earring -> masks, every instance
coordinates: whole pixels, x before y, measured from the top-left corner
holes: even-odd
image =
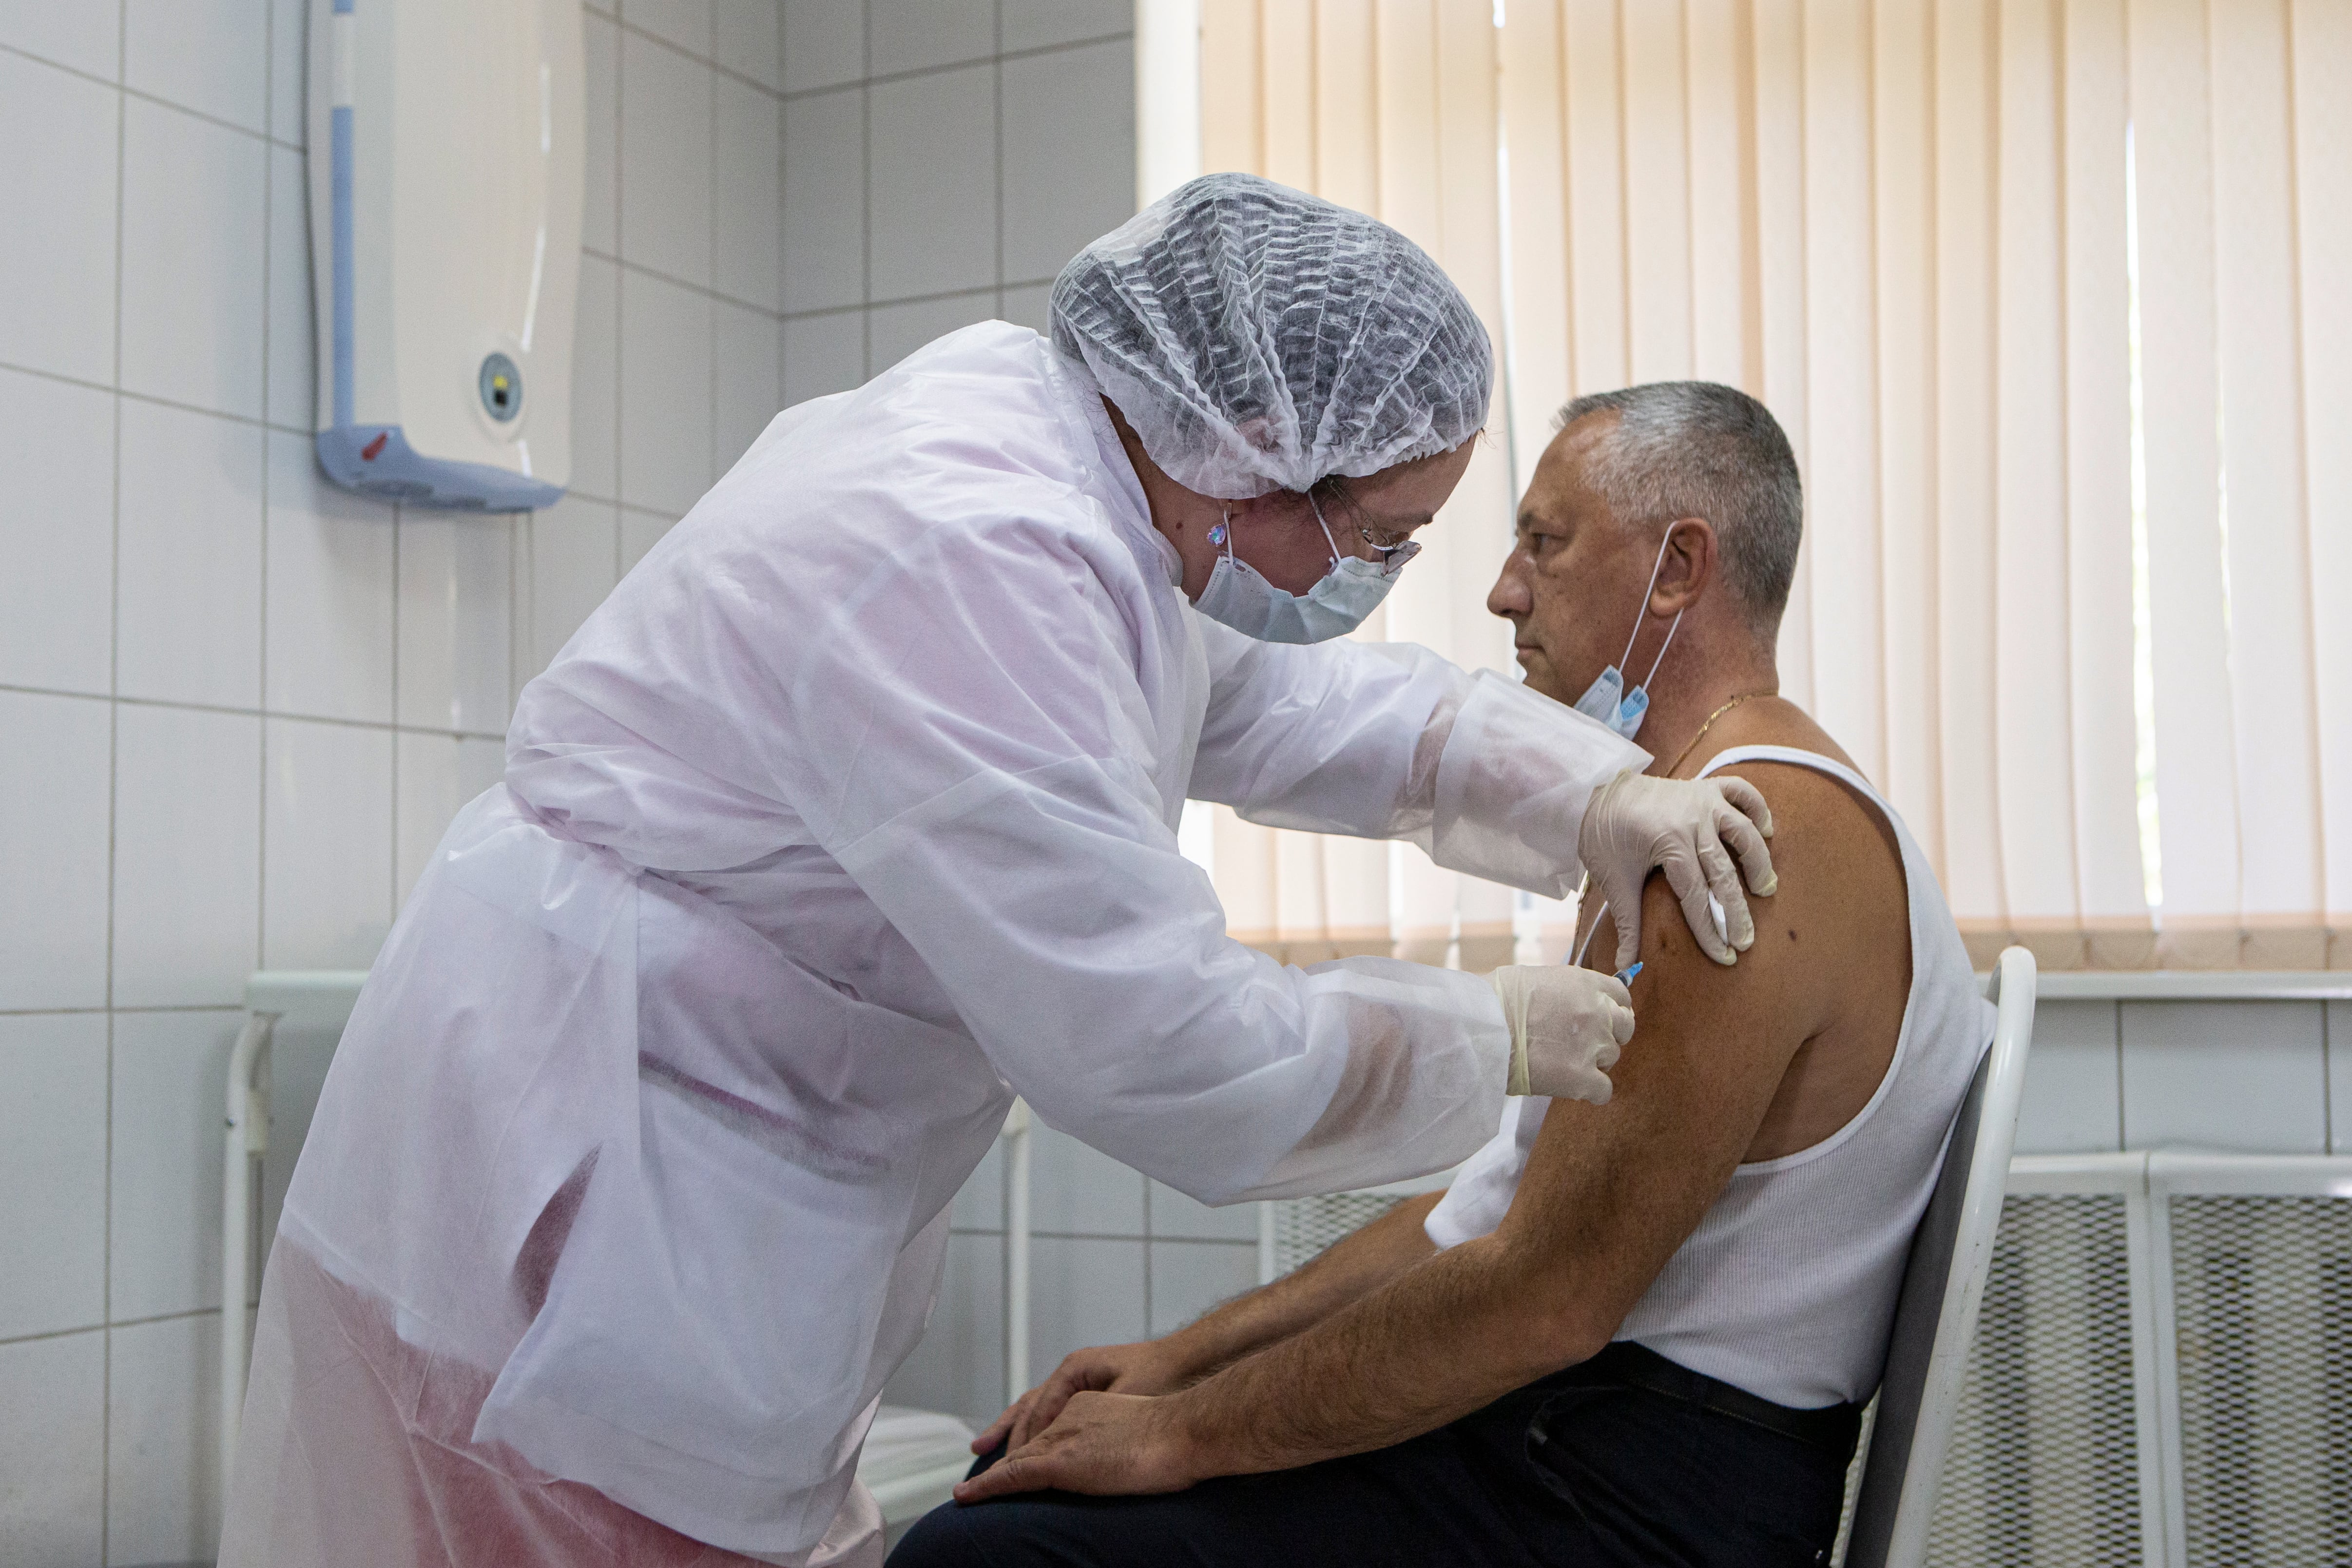
[[[1223,547],[1229,535],[1229,511],[1222,517],[1219,523],[1211,527],[1207,534],[1208,542],[1213,546]]]

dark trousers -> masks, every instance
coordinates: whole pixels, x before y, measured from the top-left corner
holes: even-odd
[[[1223,1568],[1226,1565],[1526,1565],[1547,1568],[1685,1564],[1747,1568],[1827,1564],[1839,1520],[1845,1471],[1859,1427],[1859,1407],[1791,1411],[1679,1366],[1637,1345],[1619,1343],[1591,1361],[1523,1387],[1475,1413],[1402,1444],[1287,1471],[1211,1479],[1179,1494],[1101,1499],[1048,1491],[964,1508],[950,1502],[920,1521],[889,1557],[890,1568]]]

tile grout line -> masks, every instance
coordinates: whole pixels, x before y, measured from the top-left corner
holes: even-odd
[[[2122,1024],[2122,1004],[2111,1001],[2108,1005],[2114,1034],[2115,1066],[2116,1147],[2119,1152],[2127,1151],[2129,1146],[2127,1139],[2125,1090],[2126,1084]]]
[[[583,13],[609,20],[618,32],[629,33],[709,70],[716,76],[725,77],[781,103],[785,95],[780,86],[772,86],[721,62],[718,58],[715,36],[709,55],[699,55],[670,39],[627,20],[615,13],[597,11],[591,7],[583,7]]]
[[[127,84],[124,80],[110,80],[60,60],[43,56],[18,46],[0,41],[0,55],[11,56],[113,91],[125,98],[154,105],[253,140],[297,153],[307,153],[304,145],[281,141],[267,130],[257,131],[191,106]],[[118,56],[127,52],[118,39]],[[118,66],[127,77],[127,61]]]
[[[402,577],[402,550],[406,525],[405,504],[394,502],[391,572],[391,616],[390,712],[395,726],[401,717],[400,694]],[[397,920],[403,891],[401,886],[401,776],[399,735],[396,729],[390,738],[388,752],[390,817],[388,838],[388,890],[387,928]]]
[[[107,713],[109,736],[107,830],[107,940],[104,963],[106,1022],[101,1247],[101,1314],[110,1321],[112,1315],[112,1250],[115,1047],[114,947],[117,814],[119,800],[119,751],[121,532],[122,405],[120,394],[123,356],[123,267],[125,248],[128,96],[118,86],[114,268],[112,314],[113,443],[111,605],[110,684]],[[101,1355],[99,1542],[101,1563],[110,1559],[108,1533],[110,1514],[112,1334],[110,1329],[100,1341]],[[127,78],[128,0],[118,0],[117,76]]]
[[[860,118],[860,142],[861,216],[860,220],[861,280],[860,286],[861,383],[873,375],[873,265],[872,116],[870,83],[872,73],[872,22],[869,5],[860,1],[861,44],[860,79],[856,84]]]
[[[1032,46],[888,72],[869,74],[852,79],[784,90],[776,95],[783,101],[790,102],[864,87],[893,85],[1009,60],[1021,61],[1116,43],[1133,41],[1133,29],[1041,45]]]
[[[711,195],[706,216],[706,236],[714,300],[719,298],[715,286],[718,279],[718,213],[720,202],[717,88],[719,73],[715,67],[709,71],[707,86],[709,98],[709,139],[707,174]],[[708,310],[708,353],[706,398],[706,492],[717,477],[719,434],[719,337],[721,326],[717,308]],[[615,584],[624,574],[624,531],[615,518]]]
[[[780,95],[776,105],[775,130],[776,169],[775,174],[776,217],[773,237],[776,243],[774,275],[778,328],[777,345],[773,366],[779,407],[786,406],[786,334],[782,319],[787,272],[784,220],[786,198],[784,125],[784,108]],[[780,0],[776,7],[778,29],[776,71],[780,89],[783,77],[783,7]]]
[[[274,422],[267,417],[209,407],[159,395],[116,386],[26,363],[0,360],[0,371],[110,395],[152,406],[190,414],[265,432],[309,438],[315,433],[308,427]]]
[[[876,300],[865,308],[877,312],[900,310],[934,304],[962,303],[982,303],[992,307],[999,305],[1004,295],[1013,290],[1049,286],[1051,279],[1021,282],[1002,286],[992,283],[908,299]],[[848,314],[851,308],[836,308],[812,314],[816,316],[836,316]]]
[[[222,1310],[216,1307],[206,1307],[121,1321],[85,1323],[65,1328],[0,1338],[0,1349],[91,1334],[110,1336],[113,1330],[140,1328],[215,1315]]]
[[[73,1007],[22,1008],[0,1008],[0,1017],[38,1018],[80,1016],[138,1016],[204,1012],[242,1012],[242,1006],[234,1003],[184,1003],[180,1004],[144,1004],[118,1006],[103,1005]]]
[[[845,315],[866,308],[883,309],[954,300],[996,293],[1001,285],[990,284],[967,286],[933,292],[812,308],[782,313],[776,320],[786,325],[808,321]],[[1006,289],[1048,288],[1056,280],[1053,276],[1009,279],[1000,288]]]
[[[1013,1162],[1009,1156],[999,1157],[999,1226],[994,1233],[998,1239],[999,1267],[999,1300],[1008,1303],[1013,1268],[1013,1245],[1011,1225],[1013,1206],[1011,1200]],[[1013,1323],[1011,1313],[1000,1307],[999,1369],[1010,1367],[1012,1358]],[[1000,1384],[1010,1383],[1001,1373]],[[955,1229],[950,1213],[950,1235]],[[1034,1295],[1030,1312],[1034,1317]]]
[[[77,1325],[69,1328],[37,1331],[0,1340],[0,1349],[11,1349],[24,1345],[88,1335],[108,1336],[110,1325],[104,1321]]]
[[[616,42],[613,56],[612,201],[615,273],[612,319],[613,397],[611,447],[614,489],[617,494],[627,494],[628,483],[623,443],[623,408],[626,381],[625,331],[627,265],[616,255],[624,247],[627,183],[625,176],[625,51]],[[532,514],[533,578],[531,584],[532,637],[526,664],[539,664],[541,652],[536,626],[536,513]],[[614,560],[617,567],[619,530],[616,517],[614,523]]]
[[[995,0],[992,40],[996,51],[991,61],[993,197],[993,279],[996,290],[995,308],[1001,317],[1004,307],[1005,267],[1004,173],[1005,163],[1003,125],[1004,112],[1003,30],[1003,0]]]
[[[1143,1190],[1142,1226],[1144,1236],[1142,1247],[1143,1269],[1143,1302],[1144,1321],[1140,1329],[1145,1339],[1152,1338],[1156,1315],[1153,1295],[1154,1284],[1153,1255],[1155,1247],[1151,1183],[1145,1178],[1141,1183]]]
[[[113,702],[121,706],[249,718],[294,723],[316,724],[458,740],[503,741],[504,731],[473,731],[299,711],[236,707],[231,705],[71,690],[0,682],[0,693],[96,702]],[[666,513],[648,511],[649,515],[667,517]],[[630,510],[649,511],[644,508],[623,508]],[[599,500],[598,504],[618,505]]]
[[[536,512],[526,512],[513,527],[509,539],[509,668],[506,685],[509,727],[521,688],[520,672],[530,665],[530,650],[536,647],[535,621],[535,562]]]
[[[259,566],[257,688],[261,718],[257,726],[259,748],[258,787],[254,805],[257,816],[257,835],[255,953],[257,968],[267,958],[267,869],[268,858],[269,722],[268,633],[271,457],[266,428],[260,441],[259,510]],[[271,256],[270,220],[275,182],[265,153],[263,205],[263,349],[262,410],[265,419],[269,410],[269,381],[268,334]],[[273,106],[272,58],[265,61],[264,116]],[[266,27],[274,30],[276,0],[265,5]],[[397,529],[398,506],[394,506],[393,526]]]

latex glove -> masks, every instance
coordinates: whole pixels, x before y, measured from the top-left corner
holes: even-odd
[[[1640,955],[1642,889],[1652,868],[1662,868],[1700,948],[1718,963],[1728,965],[1755,941],[1755,927],[1732,856],[1735,852],[1748,885],[1759,898],[1771,896],[1778,885],[1765,841],[1773,832],[1769,808],[1755,786],[1732,775],[1686,781],[1650,777],[1628,769],[1594,794],[1580,830],[1579,854],[1612,917],[1619,935],[1615,970],[1627,969]],[[1709,895],[1720,906],[1724,928],[1718,931]]]
[[[1584,1100],[1598,1105],[1607,1105],[1614,1090],[1607,1073],[1635,1030],[1628,989],[1611,975],[1566,965],[1502,967],[1489,975],[1512,1035],[1513,1051],[1507,1093]]]

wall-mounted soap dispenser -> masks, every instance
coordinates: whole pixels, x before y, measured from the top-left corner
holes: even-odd
[[[320,372],[317,449],[322,467],[337,482],[373,496],[435,507],[501,511],[542,507],[560,498],[571,467],[571,375],[583,185],[583,36],[580,0],[312,0],[309,107],[310,205]]]

